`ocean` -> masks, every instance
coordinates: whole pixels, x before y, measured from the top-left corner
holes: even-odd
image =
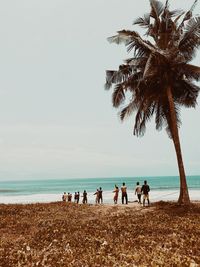
[[[175,176],[165,176],[160,177],[134,177],[112,178],[90,178],[68,179],[23,180],[19,181],[0,181],[0,203],[8,204],[9,203],[27,203],[48,202],[61,201],[61,199],[63,192],[72,193],[79,191],[82,196],[83,189],[88,192],[88,203],[95,203],[95,198],[94,194],[97,188],[102,187],[103,191],[103,197],[104,203],[113,203],[113,192],[115,184],[120,188],[123,182],[125,182],[128,190],[128,195],[129,201],[136,201],[137,199],[134,192],[136,182],[138,182],[142,185],[144,180],[147,180],[151,189],[150,194],[150,198],[151,202],[163,200],[177,200],[179,195],[179,177]],[[191,200],[200,200],[200,175],[194,176],[187,176],[188,186]]]

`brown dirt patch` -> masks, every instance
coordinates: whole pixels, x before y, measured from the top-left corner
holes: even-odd
[[[68,267],[75,266],[79,267],[112,266],[118,267],[131,266],[189,266],[191,267],[200,266],[200,202],[187,207],[179,206],[173,203],[159,202],[148,208],[143,208],[137,205],[119,206],[104,206],[67,204],[59,203],[42,204],[20,205],[0,205],[0,267],[15,267],[19,266],[34,267],[53,267]]]

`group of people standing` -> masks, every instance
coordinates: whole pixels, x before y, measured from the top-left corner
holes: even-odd
[[[128,201],[127,188],[125,184],[126,183],[123,183],[121,188],[122,198],[122,204],[124,204],[124,199],[125,201],[125,203],[128,204]],[[114,204],[117,204],[118,203],[119,189],[117,185],[115,185],[115,188],[113,192],[114,193],[114,197],[113,200],[114,200]]]
[[[138,203],[142,204],[141,199],[143,194],[143,206],[145,206],[145,202],[147,199],[147,204],[150,205],[149,196],[150,187],[149,186],[147,183],[147,181],[145,180],[143,185],[141,187],[138,181],[136,184],[135,191],[135,195],[137,195],[138,201]],[[128,199],[127,188],[124,182],[121,187],[121,198],[122,204],[128,204]],[[115,185],[115,188],[113,192],[114,194],[114,199],[113,197],[114,203],[115,204],[117,204],[118,203],[119,189],[117,185]]]
[[[145,180],[143,185],[141,187],[138,181],[136,184],[135,191],[135,195],[137,195],[138,201],[139,204],[143,204],[144,207],[147,199],[147,204],[150,205],[149,195],[150,189],[149,185],[148,185],[146,180]],[[122,204],[128,204],[128,200],[127,187],[125,183],[123,181],[121,188],[121,200]],[[103,202],[103,191],[101,187],[99,187],[93,195],[97,196],[96,197],[95,202],[97,204],[102,204]],[[113,197],[114,204],[117,204],[118,202],[119,193],[120,191],[118,186],[116,184],[113,192],[114,194],[114,199]],[[66,194],[66,192],[63,193],[62,200],[65,201],[72,202],[72,194],[70,193]],[[78,204],[80,199],[80,194],[79,192],[75,192],[74,197],[74,202]],[[88,202],[87,197],[87,193],[85,189],[82,196],[82,199],[83,197],[82,203],[85,204]],[[141,201],[143,195],[143,202],[141,202]]]
[[[99,190],[98,188],[94,194],[95,195],[96,195],[95,203],[98,204],[102,204],[103,202],[103,191],[101,187],[99,187]]]
[[[65,191],[62,196],[62,201],[65,202],[72,202],[72,195],[73,194],[69,193],[67,195]],[[79,204],[80,198],[80,192],[75,192],[74,195],[74,203],[75,203]],[[82,199],[83,204],[87,203],[87,193],[85,189],[82,196],[83,197],[83,201]]]
[[[67,201],[68,202],[72,202],[72,195],[73,194],[69,193],[67,195],[65,191],[63,195],[62,194],[62,199],[65,203]],[[74,197],[74,201],[75,203],[79,203],[80,195],[80,193],[79,192],[75,192]]]
[[[146,180],[145,180],[143,185],[141,187],[139,183],[140,182],[137,182],[135,190],[135,195],[137,195],[138,199],[138,203],[142,204],[141,200],[142,194],[143,196],[143,206],[145,206],[145,201],[147,200],[148,205],[150,205],[149,195],[150,189],[149,185],[148,185]]]

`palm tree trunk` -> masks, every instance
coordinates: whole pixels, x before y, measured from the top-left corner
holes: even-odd
[[[190,201],[187,184],[185,173],[182,156],[180,143],[178,129],[177,125],[177,121],[174,103],[174,101],[172,95],[171,88],[170,85],[167,89],[167,95],[169,103],[171,119],[171,123],[172,137],[176,153],[179,171],[180,179],[180,192],[178,202],[180,204],[188,204],[191,202]]]

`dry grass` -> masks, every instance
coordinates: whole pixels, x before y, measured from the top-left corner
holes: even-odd
[[[68,267],[75,266],[79,267],[112,266],[120,267],[131,266],[189,266],[191,267],[200,266],[200,202],[187,207],[183,207],[170,203],[160,202],[151,207],[147,208],[138,207],[137,204],[125,206],[105,206],[83,205],[56,203],[44,204],[18,205],[0,205],[0,267],[36,266],[41,267]]]

